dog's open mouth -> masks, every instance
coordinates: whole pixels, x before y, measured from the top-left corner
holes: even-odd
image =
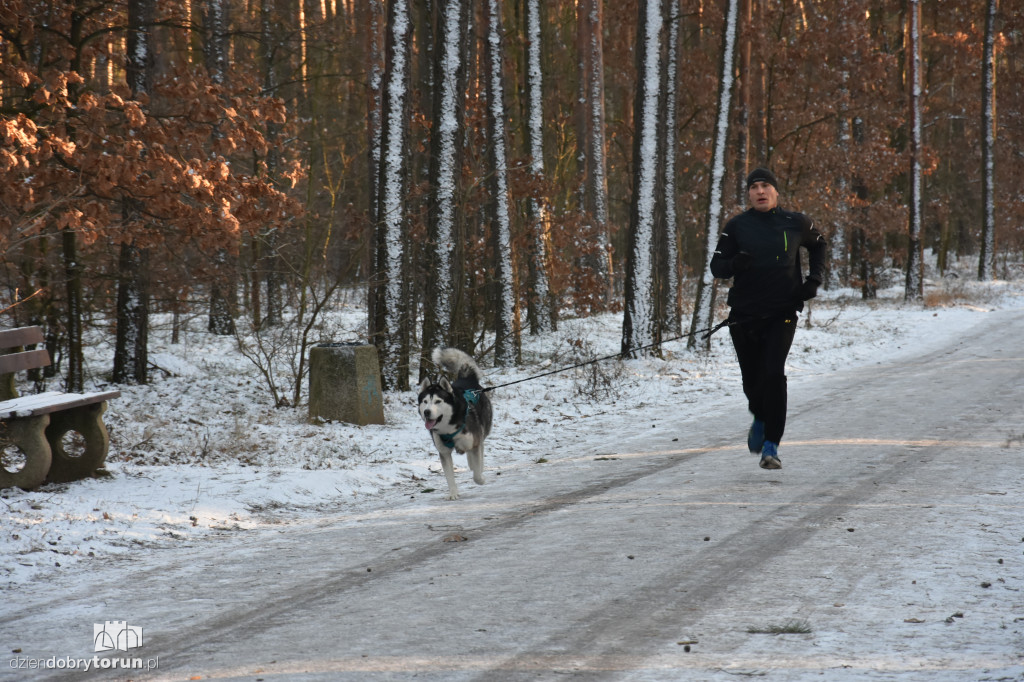
[[[426,421],[425,422],[425,428],[428,430],[432,430],[436,424],[438,420],[428,420]]]

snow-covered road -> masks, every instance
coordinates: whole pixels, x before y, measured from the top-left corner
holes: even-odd
[[[88,576],[62,574],[6,593],[0,632],[13,660],[84,659],[81,631],[113,610],[146,632],[143,658],[151,671],[0,669],[0,677],[13,679],[466,680],[604,679],[613,680],[731,680],[748,675],[780,680],[1024,680],[1024,311],[994,312],[952,344],[912,361],[790,376],[790,426],[781,449],[782,471],[762,471],[745,448],[746,412],[738,394],[696,419],[617,424],[611,409],[602,425],[614,435],[602,452],[583,451],[539,465],[489,472],[489,485],[455,503],[396,491],[358,514],[326,511],[320,519],[154,551],[141,561],[87,564]]]

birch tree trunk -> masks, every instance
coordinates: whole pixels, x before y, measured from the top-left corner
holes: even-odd
[[[577,4],[577,29],[580,59],[580,89],[578,118],[579,144],[582,178],[580,207],[593,223],[593,231],[599,241],[596,257],[591,258],[590,265],[599,281],[604,282],[604,308],[610,304],[614,295],[614,273],[612,265],[608,220],[607,144],[606,138],[603,27],[603,0],[580,0]]]
[[[525,0],[526,48],[526,86],[528,145],[528,153],[532,192],[527,201],[527,221],[532,245],[529,264],[529,282],[528,315],[530,333],[534,335],[551,331],[554,327],[556,311],[549,286],[550,219],[540,191],[544,178],[542,70],[541,53],[541,0]]]
[[[410,68],[410,53],[412,33],[408,0],[394,0],[388,6],[386,56],[382,100],[382,127],[378,211],[378,265],[380,269],[373,277],[383,285],[383,300],[378,301],[384,324],[378,337],[384,390],[408,390],[408,355],[404,276],[405,243],[407,238],[405,201],[408,174],[407,151]]]
[[[452,264],[457,228],[462,219],[460,203],[465,80],[466,71],[463,59],[463,45],[466,39],[467,13],[468,3],[463,0],[438,0],[440,46],[434,52],[433,72],[433,114],[429,179],[433,195],[429,207],[428,221],[430,257],[427,261],[427,287],[428,295],[424,296],[421,371],[429,365],[430,352],[435,346],[451,343],[445,331],[451,329],[453,290],[456,285]]]
[[[632,356],[655,341],[654,272],[653,249],[658,168],[659,94],[661,87],[660,62],[660,42],[662,25],[661,0],[640,0],[636,50],[638,79],[634,109],[635,131],[633,151],[634,179],[631,201],[621,353]]]
[[[728,137],[730,104],[732,92],[738,21],[738,0],[729,0],[723,27],[717,116],[714,136],[707,216],[705,223],[705,241],[702,271],[698,284],[688,348],[696,348],[697,341],[695,332],[700,328],[712,326],[714,314],[715,283],[710,270],[710,263],[720,230],[723,211],[723,197],[725,166],[725,153]],[[704,342],[706,348],[710,347],[710,339]]]
[[[990,281],[993,277],[995,257],[994,163],[995,143],[995,18],[998,0],[987,0],[983,55],[982,86],[982,194],[983,214],[978,276],[979,281]]]
[[[490,197],[490,221],[491,239],[495,264],[495,348],[495,363],[499,366],[510,366],[518,363],[519,349],[519,327],[517,298],[514,283],[514,267],[511,237],[507,158],[507,141],[503,67],[504,46],[502,22],[503,0],[487,0],[485,7],[486,34],[485,41],[485,68],[488,152],[488,186]]]
[[[921,97],[921,53],[920,0],[909,0],[908,61],[908,80],[910,89],[909,104],[910,126],[910,179],[908,249],[905,295],[905,300],[923,300],[923,257],[921,236],[922,196],[923,181],[920,155],[922,142]]]

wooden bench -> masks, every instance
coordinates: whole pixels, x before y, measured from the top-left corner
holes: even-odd
[[[25,461],[19,469],[6,461],[0,463],[0,488],[16,486],[27,490],[35,488],[45,481],[60,482],[79,479],[91,475],[104,464],[109,446],[109,439],[102,417],[109,400],[120,396],[120,391],[81,393],[48,392],[0,401],[0,454],[12,453],[14,449],[19,450]],[[0,355],[0,377],[23,370],[43,368],[51,363],[47,350],[17,350],[22,347],[43,343],[43,333],[41,327],[33,326],[0,331],[0,353],[10,349],[16,351]],[[65,437],[70,431],[79,434],[84,442],[84,448],[65,447]]]

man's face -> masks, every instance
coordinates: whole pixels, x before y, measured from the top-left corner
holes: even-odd
[[[763,181],[755,181],[750,187],[748,191],[748,196],[752,207],[759,211],[766,212],[778,206],[778,193],[774,186],[767,182]]]

